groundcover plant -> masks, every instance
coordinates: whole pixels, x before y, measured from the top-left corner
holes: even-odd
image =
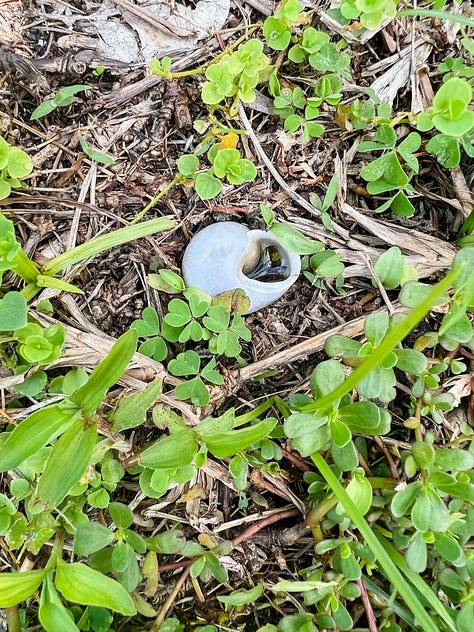
[[[474,198],[473,19],[470,3],[425,2],[412,8],[386,0],[175,3],[165,18],[154,15],[155,5],[119,1],[112,18],[143,34],[142,23],[190,42],[199,13],[227,11],[225,24],[182,53],[170,52],[141,65],[96,51],[84,64],[88,14],[96,15],[105,44],[111,17],[86,3],[55,4],[54,12],[27,2],[6,12],[0,42],[0,63],[3,68],[0,150],[0,473],[0,612],[5,630],[175,632],[191,630],[276,632],[379,631],[471,632],[474,619],[474,444],[473,423]],[[180,267],[186,244],[200,228],[225,219],[268,230],[285,249],[302,257],[302,273],[297,281],[277,303],[249,315],[249,299],[239,287],[214,296],[184,283]],[[268,284],[288,275],[277,248],[266,247],[251,275]],[[74,46],[62,37],[67,25],[79,37]],[[65,45],[71,49],[69,61],[58,63]]]

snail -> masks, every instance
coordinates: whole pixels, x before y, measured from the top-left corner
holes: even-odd
[[[301,268],[300,256],[286,251],[270,231],[252,230],[241,224],[234,222],[220,222],[211,225],[198,232],[191,240],[185,252],[182,264],[183,276],[187,287],[195,287],[205,291],[212,296],[231,289],[242,288],[250,299],[250,307],[246,314],[254,312],[265,307],[281,297],[298,278]]]

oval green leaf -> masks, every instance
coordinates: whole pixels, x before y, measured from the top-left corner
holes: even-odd
[[[116,581],[92,569],[81,563],[67,563],[59,559],[56,571],[55,582],[56,587],[66,599],[74,603],[103,607],[113,610],[125,616],[133,616],[136,612],[135,605],[128,592]]]

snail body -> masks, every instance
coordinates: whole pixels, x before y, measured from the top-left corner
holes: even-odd
[[[187,287],[195,287],[205,291],[212,296],[231,289],[242,288],[250,299],[250,308],[247,313],[251,313],[263,308],[281,297],[298,278],[301,268],[300,256],[285,250],[271,232],[260,230],[252,230],[241,224],[234,222],[220,222],[211,225],[198,232],[190,242],[185,252],[182,265],[183,276]]]

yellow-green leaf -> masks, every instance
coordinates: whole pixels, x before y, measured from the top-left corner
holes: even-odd
[[[136,608],[128,592],[116,581],[96,571],[81,563],[74,563],[68,564],[60,559],[56,570],[55,583],[56,587],[68,601],[85,605],[89,605],[107,608],[126,616],[133,616],[136,612]]]
[[[97,428],[95,424],[88,424],[80,419],[69,428],[56,443],[48,458],[45,470],[39,481],[37,488],[37,495],[48,507],[53,508],[63,500],[71,487],[79,481],[89,463],[97,433]]]
[[[34,570],[25,572],[18,572],[0,573],[0,607],[7,608],[17,605],[35,593],[43,580],[45,574],[45,570]]]
[[[53,585],[49,576],[47,576],[44,581],[41,593],[39,612],[38,614],[40,622],[46,632],[79,632],[79,628],[75,624],[72,616],[62,603]]]
[[[175,223],[164,216],[134,225],[127,226],[107,234],[98,236],[82,244],[55,257],[42,267],[42,272],[48,275],[54,275],[66,268],[85,259],[89,259],[104,251],[121,244],[126,243],[145,236],[170,229],[175,227]]]
[[[203,439],[211,453],[220,458],[224,458],[247,448],[252,444],[266,438],[275,426],[278,421],[273,418],[268,418],[249,427],[233,431],[211,434],[208,436],[203,435]]]
[[[115,384],[122,375],[135,351],[137,340],[137,333],[133,330],[129,330],[117,340],[106,357],[97,366],[91,374],[87,382],[70,396],[69,400],[81,407],[85,416],[89,415],[95,411],[101,402],[107,390]]]
[[[0,455],[0,471],[6,471],[17,466],[27,458],[33,455],[56,436],[66,429],[73,421],[79,412],[73,409],[65,410],[59,405],[51,405],[34,412],[17,426],[9,436],[3,445]]]

